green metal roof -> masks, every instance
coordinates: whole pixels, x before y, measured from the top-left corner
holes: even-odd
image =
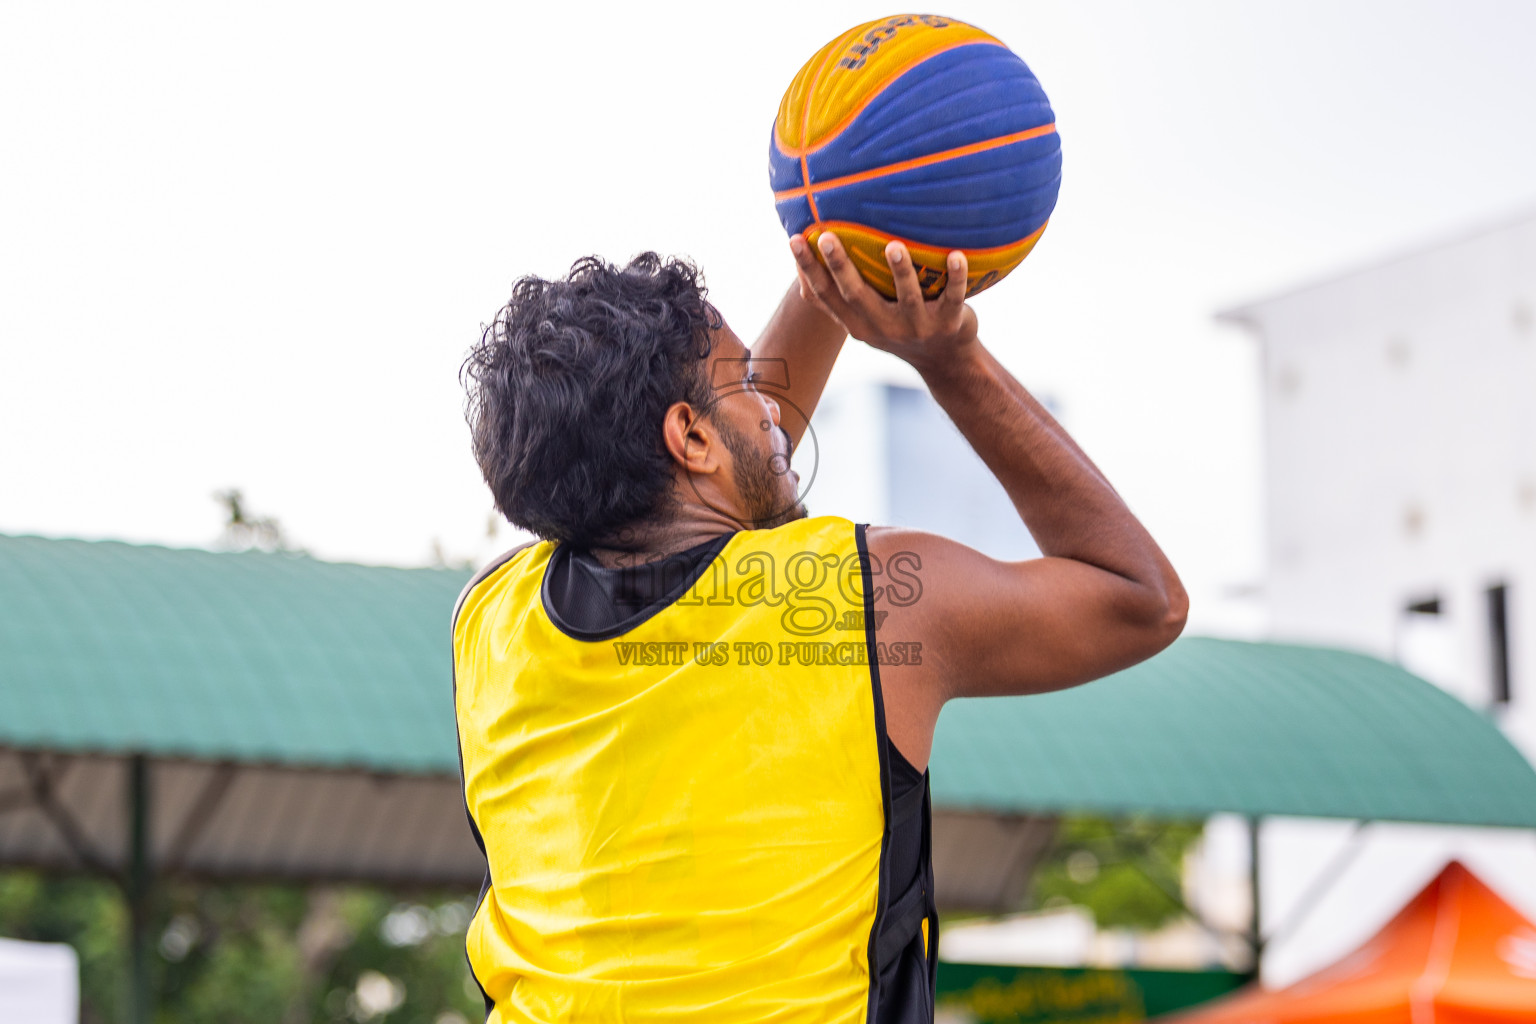
[[[457,751],[450,693],[450,615],[467,571],[384,568],[322,562],[302,555],[177,550],[120,543],[0,537],[0,745],[74,751],[151,753],[165,756],[375,769],[390,772],[458,772]]]
[[[933,753],[933,797],[938,804],[1006,812],[1064,810],[1198,817],[1215,812],[1536,827],[1536,772],[1492,722],[1437,687],[1393,665],[1362,654],[1323,648],[1188,638],[1148,662],[1085,687],[1021,699],[954,701],[942,712]]]
[[[450,693],[449,616],[468,572],[338,565],[295,555],[178,550],[118,543],[0,537],[0,746],[82,752],[140,752],[160,756],[410,773],[458,772]],[[1058,809],[1191,816],[1223,811],[1536,827],[1536,773],[1491,722],[1432,685],[1371,657],[1334,650],[1187,638],[1152,661],[1089,686],[1043,696],[955,702],[941,716],[933,757],[933,792],[938,805],[1009,813]]]

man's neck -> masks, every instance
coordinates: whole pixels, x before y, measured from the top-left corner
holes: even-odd
[[[651,563],[716,539],[723,534],[745,529],[742,523],[712,509],[684,508],[663,522],[641,524],[623,529],[609,542],[590,546],[591,555],[604,567],[615,568]]]

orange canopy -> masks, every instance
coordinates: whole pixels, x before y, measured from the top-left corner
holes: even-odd
[[[1536,927],[1460,864],[1452,862],[1367,943],[1337,963],[1286,988],[1269,991],[1248,989],[1164,1021],[1175,1024],[1508,1024],[1536,1022]]]

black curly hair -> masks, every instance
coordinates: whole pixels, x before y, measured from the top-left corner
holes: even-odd
[[[714,404],[705,364],[711,348],[710,331],[723,325],[720,315],[708,301],[702,275],[691,262],[646,251],[621,268],[594,256],[578,260],[563,280],[523,277],[513,285],[512,297],[483,332],[461,368],[474,453],[499,510],[510,522],[543,538],[587,546],[615,543],[624,528],[665,517],[671,495],[671,461],[664,446],[661,427],[666,409],[682,400],[704,413]]]

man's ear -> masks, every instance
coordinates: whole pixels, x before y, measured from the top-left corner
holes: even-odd
[[[668,408],[664,416],[663,427],[664,444],[676,464],[690,474],[712,474],[720,468],[722,441],[713,423],[686,402],[677,402]]]

